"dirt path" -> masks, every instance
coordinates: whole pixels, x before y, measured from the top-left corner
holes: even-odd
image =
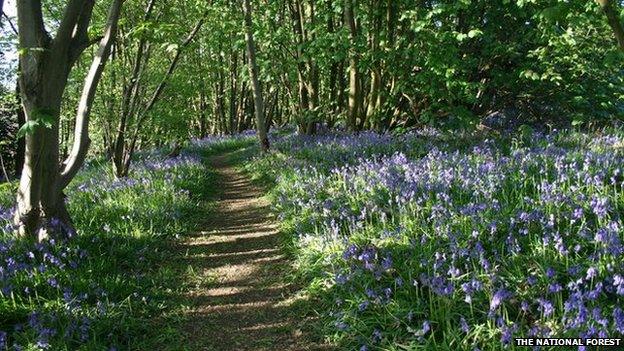
[[[189,312],[186,332],[189,337],[185,350],[287,350],[321,350],[326,348],[306,342],[305,319],[297,316],[298,305],[302,302],[293,296],[295,290],[284,282],[289,265],[287,260],[281,253],[277,228],[271,217],[267,201],[262,198],[262,192],[251,184],[249,180],[227,163],[227,155],[211,158],[211,163],[218,175],[219,202],[213,216],[207,220],[205,230],[187,242],[185,258],[206,284],[199,284],[190,294],[193,305]]]

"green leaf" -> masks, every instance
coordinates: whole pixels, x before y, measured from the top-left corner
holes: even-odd
[[[479,29],[473,29],[468,32],[468,36],[469,38],[473,38],[478,36],[484,33]]]
[[[16,135],[18,139],[26,136],[35,132],[36,128],[44,128],[51,129],[54,124],[55,120],[54,113],[44,110],[32,111],[33,118],[25,123],[18,131]]]
[[[35,130],[39,125],[38,121],[36,120],[30,120],[25,123],[18,131],[17,135],[16,135],[18,139],[25,137],[28,134],[33,134]]]

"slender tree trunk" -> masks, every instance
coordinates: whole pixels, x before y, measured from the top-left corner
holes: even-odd
[[[238,74],[238,57],[233,48],[230,59],[230,100],[229,119],[229,123],[227,126],[227,133],[233,134],[235,129],[235,122],[237,110],[237,106]]]
[[[331,63],[329,82],[329,113],[326,119],[327,126],[330,130],[334,126],[336,119],[336,114],[338,114],[340,109],[340,95],[341,97],[339,80],[342,74],[340,61],[335,61]],[[327,7],[331,14],[328,18],[327,28],[329,33],[336,33],[336,25],[333,13],[333,0],[327,0]]]
[[[381,69],[381,89],[378,98],[379,113],[381,114],[378,119],[376,129],[381,130],[388,128],[391,119],[390,115],[391,113],[389,109],[385,107],[386,102],[392,93],[395,85],[393,79],[395,78],[390,78],[390,69],[392,61],[393,53],[391,50],[390,54],[386,57]],[[399,4],[395,1],[391,0],[387,0],[386,7],[386,48],[394,48],[395,46],[396,28],[397,14],[399,10]]]
[[[320,82],[319,75],[319,70],[314,60],[308,57],[306,61],[307,75],[307,84],[310,98],[309,101],[309,107],[310,117],[308,121],[307,120],[306,134],[311,135],[316,133],[318,117],[319,97]],[[316,24],[316,15],[315,11],[314,0],[308,0],[306,9],[307,8],[309,15],[309,21],[312,28],[314,28]],[[313,30],[311,31],[304,31],[305,35],[304,38],[307,42],[315,40],[315,35]],[[302,18],[303,21],[306,18]]]
[[[214,118],[215,118],[213,134],[224,134],[225,120],[222,116],[222,111],[223,107],[220,101],[220,86],[217,79],[217,83],[215,83],[214,90],[215,92],[213,100],[215,114]]]
[[[117,24],[120,16],[123,0],[116,0],[111,7],[109,14],[106,32],[100,43],[98,50],[94,58],[89,71],[86,77],[77,112],[74,136],[74,143],[71,151],[67,159],[64,163],[64,169],[61,175],[63,188],[67,186],[82,166],[86,157],[91,141],[89,134],[89,125],[92,105],[95,98],[96,91],[106,64],[110,55],[112,44],[116,37],[117,31]]]
[[[345,70],[345,61],[339,62],[337,81],[338,79],[337,98],[337,113],[341,114],[347,111],[346,95],[347,89],[347,80],[345,75],[343,74]]]
[[[227,127],[225,105],[225,75],[221,67],[225,66],[224,65],[223,55],[221,55],[221,49],[218,56],[219,60],[219,68],[217,72],[217,83],[215,92],[216,98],[216,104],[217,112],[214,117],[218,120],[219,130],[220,134],[227,134]]]
[[[308,122],[310,118],[310,87],[306,80],[308,65],[306,61],[305,53],[303,48],[306,41],[306,34],[304,22],[305,18],[303,7],[302,0],[296,0],[288,2],[297,46],[296,47],[297,68],[298,90],[299,111],[294,115],[297,120],[298,134],[306,134]]]
[[[224,89],[223,80],[218,86],[216,93],[216,103],[218,112],[216,117],[219,121],[219,134],[223,135],[227,134],[227,117],[225,109]]]
[[[339,69],[339,61],[334,61],[331,65],[330,71],[329,84],[329,115],[326,121],[329,128],[333,127],[334,121],[334,116],[337,111],[338,107],[338,75],[340,74]],[[330,14],[327,19],[327,26],[328,32],[332,34],[336,32],[336,27],[333,12],[333,0],[327,0],[326,5],[328,10]]]
[[[376,124],[379,116],[381,105],[382,69],[382,61],[377,59],[372,63],[371,72],[371,78],[366,115],[365,127],[369,128]],[[370,12],[372,13],[373,30],[370,34],[370,47],[374,57],[378,57],[380,46],[380,36],[382,21],[382,11],[381,0],[373,0],[371,4]]]
[[[201,138],[205,138],[208,134],[208,108],[209,106],[205,90],[202,90],[200,100],[201,98],[200,107],[200,136]]]
[[[356,49],[357,31],[353,4],[353,0],[345,0],[345,23],[348,27],[351,45],[349,57],[349,109],[347,123],[348,130],[357,131],[357,122],[360,117],[361,105],[361,86],[358,69],[358,61]]]
[[[235,127],[231,133],[238,133],[242,132],[244,127],[246,115],[248,107],[248,102],[250,98],[250,91],[246,81],[243,81],[238,95],[240,100],[237,103],[237,108],[235,120]],[[244,56],[246,60],[246,55],[244,55]]]
[[[134,59],[131,78],[124,88],[122,100],[121,115],[117,129],[113,150],[113,169],[116,177],[122,177],[126,175],[126,171],[124,167],[126,136],[129,121],[134,110],[138,99],[141,76],[142,72],[147,61],[144,57],[149,57],[149,52],[151,48],[146,37],[143,35],[139,41]],[[150,0],[147,4],[143,18],[144,21],[148,21],[151,16],[157,0]]]
[[[114,154],[116,158],[114,164],[115,174],[118,178],[128,176],[132,159],[140,137],[140,133],[149,114],[160,98],[176,68],[182,56],[183,51],[193,40],[197,35],[205,22],[205,14],[195,25],[183,43],[177,48],[174,56],[169,65],[167,70],[145,105],[141,110],[134,113],[135,117],[134,130],[128,142],[124,135],[122,133],[121,148],[123,152]],[[122,159],[117,159],[120,155]]]
[[[0,173],[1,178],[0,179],[0,183],[4,182],[8,182],[10,178],[6,168],[5,165],[4,160],[2,156],[2,154],[0,151],[0,171],[2,171],[1,175]]]
[[[251,77],[256,121],[256,126],[260,145],[263,151],[267,152],[270,146],[267,133],[267,127],[264,112],[262,86],[260,85],[258,68],[256,60],[256,50],[253,35],[253,31],[252,10],[250,0],[244,0],[245,29],[246,35],[248,64],[250,77]]]

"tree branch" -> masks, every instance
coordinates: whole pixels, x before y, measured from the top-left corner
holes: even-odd
[[[63,16],[58,29],[54,40],[56,44],[69,44],[73,35],[76,26],[84,7],[89,5],[93,6],[93,0],[69,0],[69,1],[65,8]]]
[[[5,17],[14,34],[17,36],[19,35],[17,28],[11,20],[11,19],[6,13],[2,12],[1,14]]]
[[[64,167],[60,178],[61,184],[61,188],[65,188],[73,178],[81,167],[86,157],[90,143],[90,140],[88,132],[91,109],[97,88],[99,82],[109,56],[110,56],[111,48],[116,36],[121,10],[124,0],[114,0],[110,7],[105,32],[86,78],[77,113],[73,147],[68,159],[64,163]]]
[[[182,52],[193,40],[199,32],[203,25],[204,24],[207,13],[204,13],[201,18],[189,34],[185,41],[177,48],[176,53],[165,75],[155,90],[145,109],[141,110],[141,115],[138,120],[132,137],[126,159],[123,163],[129,164],[131,158],[134,150],[140,129],[147,116],[148,113],[154,106],[159,99],[167,84],[170,77],[174,72],[181,57]]]
[[[72,34],[70,53],[70,59],[72,63],[76,61],[80,56],[85,49],[91,45],[92,45],[88,35],[88,27],[92,17],[93,10],[95,3],[94,1],[87,1],[82,10],[77,21],[75,28]]]
[[[174,72],[181,57],[182,52],[193,40],[203,25],[205,21],[205,16],[202,17],[195,26],[184,42],[177,48],[176,53],[173,59],[170,64],[168,69],[165,75],[156,89],[149,102],[143,112],[144,114],[153,108],[154,104],[157,102],[165,87],[168,82],[169,78]]]
[[[47,43],[49,36],[45,30],[43,19],[41,0],[19,0],[17,4],[18,21],[20,44],[22,48],[29,49],[44,47]]]

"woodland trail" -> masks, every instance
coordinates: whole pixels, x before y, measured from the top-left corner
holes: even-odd
[[[217,174],[216,188],[220,194],[217,207],[205,224],[205,229],[187,241],[185,260],[209,283],[200,285],[188,293],[192,304],[187,316],[185,331],[188,337],[184,350],[252,351],[273,350],[328,350],[328,348],[307,341],[306,322],[300,307],[303,301],[295,296],[296,289],[284,281],[290,267],[288,260],[281,252],[279,232],[269,209],[269,203],[262,197],[263,193],[251,183],[249,179],[229,164],[227,154],[210,158],[210,163]]]

